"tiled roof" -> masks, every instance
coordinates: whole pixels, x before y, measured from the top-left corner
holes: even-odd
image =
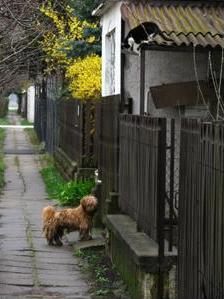
[[[130,29],[130,30],[144,22],[153,22],[157,24],[161,30],[163,32],[177,45],[186,45],[188,46],[193,44],[195,46],[199,45],[204,47],[209,46],[215,47],[218,46],[224,47],[224,5],[221,3],[212,4],[211,2],[202,3],[204,2],[174,1],[151,1],[149,0],[144,2],[123,2],[121,9],[123,18],[127,23]],[[163,38],[157,35],[155,39],[156,43],[160,44],[164,44]]]

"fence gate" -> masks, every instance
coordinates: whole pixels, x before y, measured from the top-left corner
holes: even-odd
[[[112,96],[104,97],[97,106],[96,113],[96,127],[97,131],[96,138],[97,147],[95,150],[97,153],[98,167],[100,171],[100,177],[103,181],[102,188],[102,211],[101,211],[103,220],[104,220],[106,209],[106,200],[108,199],[111,192],[118,192],[118,168],[119,159],[118,161],[119,153],[119,124],[120,102],[120,96]]]
[[[195,120],[183,120],[181,127],[180,171],[179,225],[179,242],[178,246],[179,252],[178,271],[179,299],[219,299],[224,298],[224,204],[223,200],[224,188],[224,124],[212,123],[201,123]]]

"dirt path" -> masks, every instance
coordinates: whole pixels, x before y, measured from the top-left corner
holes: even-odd
[[[5,162],[7,167],[5,175],[6,179],[6,185],[3,193],[0,199],[0,298],[35,298],[65,298],[84,299],[91,298],[87,295],[88,289],[88,285],[84,280],[78,266],[78,261],[73,257],[71,247],[65,246],[60,248],[48,246],[45,239],[43,239],[41,231],[41,220],[40,216],[42,207],[48,204],[47,196],[45,192],[44,184],[38,170],[35,160],[36,156],[32,152],[32,147],[27,139],[23,130],[11,128],[7,130],[7,135],[5,143]]]

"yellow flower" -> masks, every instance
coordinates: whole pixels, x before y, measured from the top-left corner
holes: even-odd
[[[101,58],[96,55],[92,55],[82,59],[78,59],[72,64],[67,68],[66,76],[69,80],[69,88],[75,98],[85,100],[96,100],[100,98],[101,94]]]
[[[46,56],[51,57],[50,61],[45,60],[48,64],[48,68],[55,69],[59,66],[59,67],[63,67],[71,63],[71,59],[67,58],[66,54],[61,51],[67,48],[66,44],[69,41],[79,40],[83,38],[83,28],[88,25],[92,26],[85,21],[83,22],[79,21],[78,18],[73,15],[73,11],[68,5],[65,10],[67,15],[64,17],[54,10],[50,4],[47,5],[42,6],[40,10],[44,15],[50,19],[53,25],[48,31],[44,34],[42,43],[41,43],[43,51],[45,52]]]

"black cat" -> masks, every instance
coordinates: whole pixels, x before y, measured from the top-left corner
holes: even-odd
[[[164,40],[172,42],[172,40],[168,39],[160,29],[157,24],[156,24],[152,22],[144,22],[130,31],[126,37],[123,44],[122,43],[122,48],[124,48],[129,49],[133,51],[134,50],[134,46],[136,43],[138,47],[137,50],[139,50],[139,47],[142,42],[148,43],[150,41],[154,42],[153,41],[154,37],[159,34]]]

